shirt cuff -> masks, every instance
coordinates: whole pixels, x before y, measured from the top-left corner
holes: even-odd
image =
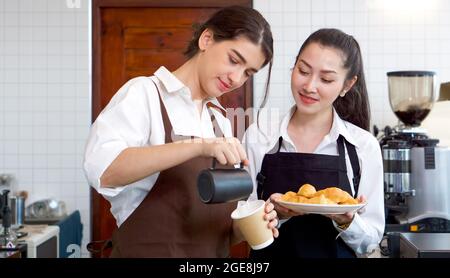
[[[379,245],[374,243],[364,247],[363,248],[361,244],[361,240],[367,233],[365,227],[365,223],[359,215],[360,214],[355,214],[354,218],[348,228],[344,230],[339,228],[337,224],[333,220],[333,224],[336,228],[339,233],[339,235],[345,243],[349,245],[356,253],[361,254],[371,253]]]
[[[356,213],[353,220],[349,226],[345,230],[338,227],[338,224],[333,221],[333,224],[338,232],[340,236],[347,244],[352,245],[366,234],[366,232],[364,228],[364,222],[359,215],[359,214]],[[359,253],[363,253],[367,252],[367,250],[361,251],[363,250],[354,250]]]
[[[361,219],[358,213],[355,213],[355,214],[352,221],[346,229],[342,229],[338,226],[341,226],[338,224],[333,220],[332,222],[337,231],[344,237],[345,235],[349,236],[362,233],[364,232],[361,228]]]
[[[347,227],[345,228],[340,228],[344,225],[340,225],[333,220],[332,221],[333,225],[338,232],[341,233],[345,231],[350,227],[352,223],[349,223]],[[352,221],[353,223],[353,220]]]
[[[118,195],[126,186],[116,187],[101,187],[101,183],[100,178],[104,172],[123,150],[128,147],[125,145],[117,145],[112,148],[104,148],[95,152],[91,156],[85,163],[85,170],[90,184],[97,192],[105,197],[114,197]]]
[[[94,185],[94,186],[98,193],[105,197],[105,198],[109,197],[113,197],[117,196],[120,192],[122,192],[125,187],[125,186],[116,187],[112,188],[106,187],[101,187],[100,184],[100,179],[97,179],[96,181],[96,185]]]

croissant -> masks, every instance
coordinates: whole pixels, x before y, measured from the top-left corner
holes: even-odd
[[[350,198],[352,199],[349,199],[344,202],[340,203],[342,205],[354,205],[359,204],[359,201],[356,199]]]
[[[293,199],[297,197],[297,193],[290,191],[287,192],[283,195],[282,195],[281,199],[284,201],[290,202]]]
[[[328,198],[324,195],[321,195],[308,199],[306,203],[313,204],[336,204],[338,203],[334,202]]]
[[[309,198],[313,197],[316,193],[316,191],[315,187],[309,184],[305,184],[301,186],[297,193],[297,195],[303,196]]]
[[[331,187],[321,190],[317,191],[313,185],[309,184],[303,184],[299,189],[297,193],[292,191],[286,192],[281,198],[283,201],[292,202],[314,204],[328,204],[351,205],[357,204],[360,202],[358,200],[353,198],[349,193],[336,187]]]
[[[353,199],[353,197],[348,193],[336,187],[331,187],[318,191],[314,196],[326,195],[324,196],[336,203],[343,203]]]
[[[308,199],[308,198],[301,196],[297,195],[297,193],[290,191],[286,193],[280,198],[284,201],[289,202],[305,203]]]

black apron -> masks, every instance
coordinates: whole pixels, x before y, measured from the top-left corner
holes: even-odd
[[[318,190],[330,187],[337,187],[352,194],[351,188],[347,175],[345,156],[345,147],[347,148],[354,175],[355,196],[357,196],[360,176],[360,170],[357,153],[354,146],[347,141],[341,134],[337,140],[338,156],[304,153],[280,152],[282,136],[279,140],[278,151],[272,154],[265,154],[262,164],[261,171],[257,176],[258,186],[257,190],[259,199],[268,199],[272,193],[284,193],[288,191],[297,192],[300,186],[306,183],[312,184]],[[293,217],[280,226],[280,236],[268,247],[259,251],[252,250],[251,257],[261,258],[272,257],[319,258],[356,258],[354,251],[340,238],[336,239],[338,232],[334,226],[331,219],[322,215],[312,214],[299,216]]]

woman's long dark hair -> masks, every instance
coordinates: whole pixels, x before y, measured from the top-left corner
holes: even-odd
[[[312,43],[318,43],[323,46],[334,48],[342,52],[344,61],[344,68],[349,71],[345,79],[347,81],[351,80],[354,76],[358,76],[356,82],[350,90],[346,93],[344,97],[338,97],[333,104],[336,111],[341,118],[365,130],[369,131],[370,127],[370,109],[369,100],[367,92],[366,81],[364,75],[364,70],[361,52],[358,42],[351,36],[337,29],[320,29],[310,35],[302,45],[295,61],[296,63],[300,55],[306,47]],[[263,108],[267,101],[268,94],[265,93],[260,109]]]
[[[350,81],[355,76],[357,76],[357,80],[350,90],[346,93],[344,97],[338,97],[333,104],[339,116],[343,119],[354,124],[359,127],[369,131],[370,127],[370,109],[363,67],[362,56],[358,42],[351,36],[337,29],[319,29],[308,37],[301,47],[296,59],[296,63],[300,55],[307,46],[312,43],[318,43],[323,46],[333,48],[341,51],[344,56],[344,68],[348,70],[346,81]]]
[[[198,42],[201,35],[204,30],[207,29],[212,30],[214,41],[218,42],[226,40],[232,40],[241,37],[245,37],[256,45],[260,45],[265,56],[265,60],[262,67],[269,64],[268,74],[264,90],[266,96],[269,89],[271,74],[273,54],[273,38],[269,23],[264,18],[259,12],[252,8],[241,6],[229,6],[218,11],[209,18],[205,23],[194,26],[195,30],[192,38],[184,54],[189,58],[194,57],[200,50],[198,46]]]

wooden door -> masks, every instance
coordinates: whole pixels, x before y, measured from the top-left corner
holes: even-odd
[[[225,6],[234,4],[239,5],[251,6],[252,0],[233,0],[223,1],[211,0],[207,1],[199,0],[186,1],[166,0],[153,1],[149,0],[93,0],[92,14],[93,30],[93,67],[92,116],[93,122],[118,89],[128,80],[137,76],[150,76],[162,65],[173,71],[187,59],[182,54],[192,36],[192,24],[196,22],[202,22],[218,9]],[[91,188],[91,214],[92,240],[109,239],[116,226],[115,221],[110,212],[110,206],[108,202]],[[252,79],[245,86],[234,92],[220,98],[221,104],[225,107],[241,107],[245,109],[252,106]],[[246,257],[249,249],[245,243],[232,248],[232,257]]]

